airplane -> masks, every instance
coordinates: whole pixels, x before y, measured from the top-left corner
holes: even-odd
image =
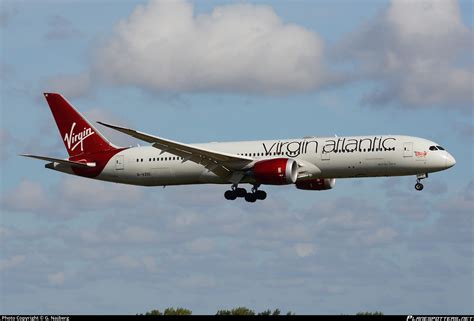
[[[69,155],[67,159],[27,154],[20,155],[47,161],[46,168],[69,174],[105,181],[142,186],[160,186],[194,184],[230,184],[231,188],[224,193],[225,200],[244,198],[248,203],[266,199],[267,193],[259,188],[263,185],[293,185],[300,190],[328,190],[334,188],[336,179],[345,178],[400,176],[416,175],[415,189],[420,191],[424,188],[421,180],[427,178],[429,173],[445,170],[455,165],[455,159],[440,144],[421,138],[396,135],[380,135],[337,137],[308,137],[293,139],[186,144],[127,128],[102,122],[97,123],[151,144],[149,146],[119,147],[110,142],[59,93],[44,93]],[[248,191],[239,184],[250,184],[252,188]]]

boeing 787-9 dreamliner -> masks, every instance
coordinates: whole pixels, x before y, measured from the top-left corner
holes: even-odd
[[[219,142],[199,144],[186,144],[127,128],[101,122],[100,124],[149,143],[149,146],[119,147],[112,144],[61,95],[56,93],[44,93],[70,158],[65,159],[25,154],[25,156],[47,161],[46,168],[78,176],[125,184],[148,186],[159,186],[193,184],[228,184],[232,187],[224,193],[225,199],[232,200],[243,198],[250,203],[267,198],[266,192],[260,189],[262,185],[292,185],[301,190],[326,190],[334,188],[336,178],[381,177],[415,175],[416,179],[415,189],[420,191],[424,188],[420,180],[428,177],[428,173],[445,170],[455,165],[455,159],[446,150],[437,143],[422,138],[394,135],[380,135],[337,137],[309,137],[289,139],[257,141]],[[250,191],[240,186],[244,184],[251,184]]]

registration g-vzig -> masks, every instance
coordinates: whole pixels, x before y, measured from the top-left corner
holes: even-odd
[[[224,193],[225,199],[232,200],[243,198],[250,203],[267,198],[267,193],[260,188],[264,185],[292,185],[301,190],[328,190],[334,187],[336,178],[349,178],[416,175],[415,190],[423,190],[420,180],[428,177],[428,173],[445,170],[455,165],[455,160],[446,150],[437,143],[422,138],[394,135],[375,135],[351,137],[307,137],[299,139],[290,139],[192,144],[186,144],[141,132],[136,130],[99,122],[100,124],[149,143],[149,146],[127,147],[119,147],[112,144],[58,93],[45,93],[44,95],[49,105],[69,155],[67,159],[33,155],[22,155],[48,161],[46,168],[70,174],[112,182],[136,185],[153,186],[196,184],[228,184],[231,188]],[[250,184],[250,189],[243,188],[244,184]]]

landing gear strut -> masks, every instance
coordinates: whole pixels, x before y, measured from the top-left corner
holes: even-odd
[[[262,200],[266,199],[267,195],[266,191],[258,190],[259,185],[254,185],[250,192],[247,192],[245,188],[239,188],[237,184],[233,184],[230,190],[228,190],[224,193],[224,197],[228,200],[235,200],[238,196],[239,198],[243,198],[248,202],[254,203],[257,200]]]
[[[415,184],[415,188],[418,192],[419,191],[423,190],[424,187],[422,183],[421,184],[421,180],[427,178],[428,176],[428,174],[426,173],[422,174],[419,174],[415,177],[417,177],[417,183]]]

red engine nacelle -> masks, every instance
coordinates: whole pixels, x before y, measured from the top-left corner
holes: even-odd
[[[256,163],[253,168],[253,177],[256,179],[257,183],[263,184],[276,185],[292,184],[296,182],[297,178],[298,166],[296,161],[292,159],[284,158],[279,158],[275,159],[263,160]]]
[[[331,189],[333,188],[335,184],[335,180],[334,178],[330,179],[317,178],[315,179],[301,180],[296,182],[296,186],[298,189],[307,190],[326,190]]]

